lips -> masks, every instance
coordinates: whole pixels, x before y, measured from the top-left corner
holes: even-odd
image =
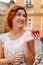
[[[19,20],[18,21],[19,24],[23,24],[23,21]]]

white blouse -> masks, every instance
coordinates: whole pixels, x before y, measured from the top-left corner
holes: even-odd
[[[30,38],[31,34],[31,32],[30,31],[26,31],[21,37],[16,40],[10,40],[8,36],[9,34],[9,32],[4,34],[0,35],[0,40],[2,40],[2,47],[4,47],[4,53],[5,57],[9,57],[17,53],[23,52],[23,47],[24,41],[28,38]],[[22,65],[26,65],[25,58],[23,58],[20,60],[24,62],[21,64]],[[20,65],[19,63],[21,62],[15,62],[17,61],[13,62],[12,61],[13,65]]]

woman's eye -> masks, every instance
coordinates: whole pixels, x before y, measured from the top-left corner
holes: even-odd
[[[26,17],[24,14],[23,17]]]
[[[22,16],[19,14],[17,14],[17,16]]]

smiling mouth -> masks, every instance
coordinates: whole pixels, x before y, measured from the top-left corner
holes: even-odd
[[[19,24],[23,24],[23,21],[18,21]]]

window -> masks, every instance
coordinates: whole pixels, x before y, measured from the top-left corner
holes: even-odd
[[[9,2],[11,1],[9,0],[0,0],[0,2],[10,3]]]
[[[10,1],[14,1],[16,4],[16,0],[0,0],[0,2],[9,3]]]
[[[24,0],[24,4],[26,5],[27,4],[32,4],[33,6],[33,0]]]
[[[41,30],[43,30],[43,16],[41,19]]]
[[[16,0],[10,0],[11,3],[16,3]]]
[[[26,29],[32,29],[32,18],[28,18],[27,22],[27,26]]]

